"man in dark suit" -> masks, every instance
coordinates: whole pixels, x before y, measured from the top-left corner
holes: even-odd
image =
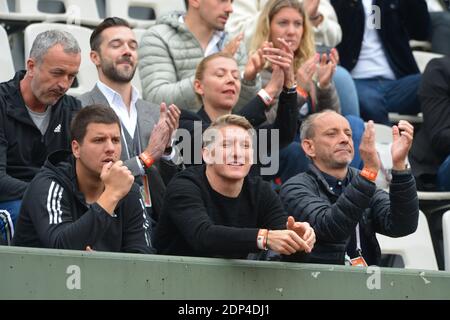
[[[176,166],[170,161],[173,157],[171,150],[171,139],[173,131],[178,128],[179,110],[175,105],[166,106],[163,102],[160,107],[140,99],[136,88],[131,83],[135,73],[138,61],[137,52],[138,44],[136,38],[127,21],[116,17],[106,19],[95,28],[90,38],[91,52],[91,59],[97,67],[99,80],[93,89],[80,97],[83,106],[94,104],[103,104],[111,107],[116,113],[121,121],[122,141],[122,149],[121,158],[135,177],[139,177],[143,196],[147,207],[153,207],[152,216],[157,219],[160,204],[164,190],[164,183],[161,176],[168,178],[176,171]],[[159,171],[154,167],[153,163],[157,164]]]

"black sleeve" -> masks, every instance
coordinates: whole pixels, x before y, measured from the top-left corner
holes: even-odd
[[[443,156],[450,154],[450,58],[444,58],[434,59],[429,62],[422,76],[422,80],[419,91],[419,96],[424,117],[423,130],[425,130],[435,152]]]
[[[371,202],[371,206],[373,215],[374,229],[377,233],[383,234],[390,237],[401,237],[413,233],[417,228],[419,212],[419,204],[415,182],[411,173],[395,174],[393,171],[393,178],[389,190],[389,194],[382,190],[378,189]]]
[[[281,230],[286,229],[287,216],[280,199],[276,193],[272,189],[269,183],[261,180],[261,185],[257,188],[258,190],[260,202],[258,208],[258,225],[262,228],[273,230]]]
[[[280,95],[278,104],[277,115],[275,120],[273,124],[269,124],[261,126],[258,128],[261,133],[264,132],[267,134],[266,141],[271,141],[270,138],[272,129],[279,130],[279,148],[281,149],[290,144],[294,140],[298,127],[298,111],[299,107],[297,104],[297,92],[288,94],[282,91]],[[261,131],[261,129],[266,129],[265,131]],[[269,142],[269,147],[271,145]]]
[[[336,242],[346,240],[361,218],[364,209],[368,208],[372,197],[376,188],[375,184],[358,175],[355,176],[335,203],[331,203],[329,199],[320,196],[317,184],[314,183],[311,176],[305,174],[299,179],[294,179],[289,181],[282,186],[280,193],[281,198],[288,215],[293,215],[296,221],[308,222],[314,228],[317,238],[329,242]]]
[[[155,253],[156,251],[153,247],[151,241],[151,224],[145,207],[140,195],[138,186],[134,185],[132,190],[128,194],[121,205],[121,213],[123,216],[123,235],[121,252],[140,253]]]
[[[4,130],[7,127],[4,123],[3,114],[0,111],[0,201],[4,201],[17,199],[21,199],[28,185],[28,183],[24,181],[14,178],[7,174],[7,158],[8,142]]]
[[[64,249],[85,250],[88,245],[92,245],[105,234],[114,218],[105,211],[102,207],[95,203],[90,206],[78,220],[74,221],[71,210],[71,204],[74,200],[64,188],[57,182],[48,178],[33,181],[23,201],[21,211],[28,211],[27,213],[31,218],[34,227],[41,242],[44,247]]]
[[[237,114],[242,116],[246,118],[252,125],[254,127],[256,127],[263,123],[266,119],[265,110],[266,110],[266,106],[265,104],[259,96],[256,96],[256,97],[249,101]]]
[[[399,0],[401,18],[410,38],[418,40],[429,40],[429,37],[431,29],[430,16],[428,12],[427,4],[425,0]]]
[[[207,255],[244,254],[258,251],[256,240],[258,231],[258,228],[245,228],[216,225],[209,217],[205,200],[200,187],[191,181],[183,177],[180,177],[172,181],[168,187],[165,199],[163,214],[168,215],[176,227],[175,233],[178,231],[185,240],[197,253]]]

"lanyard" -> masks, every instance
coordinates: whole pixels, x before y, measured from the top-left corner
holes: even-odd
[[[360,237],[360,233],[359,222],[356,227],[356,252],[361,256],[362,256],[361,241]]]

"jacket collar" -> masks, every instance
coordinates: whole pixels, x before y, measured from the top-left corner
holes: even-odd
[[[197,114],[204,123],[210,124],[212,122],[209,116],[206,112],[203,105],[202,106],[198,112],[197,113]]]
[[[19,121],[23,122],[30,125],[33,125],[33,123],[26,108],[24,100],[20,90],[20,81],[24,78],[26,71],[24,70],[17,71],[13,79],[9,82],[9,86],[8,88],[9,94],[6,98],[9,102],[6,107],[6,111],[8,115],[14,118]]]
[[[329,183],[322,172],[313,164],[309,164],[309,173],[314,176],[322,188],[324,190],[328,193],[334,196],[338,196],[333,190],[334,184],[332,187]],[[347,185],[350,182],[354,175],[354,169],[350,167],[349,166],[347,174],[344,180],[345,181],[347,181],[343,184]]]

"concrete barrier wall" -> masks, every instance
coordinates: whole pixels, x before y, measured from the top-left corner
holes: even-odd
[[[0,299],[225,299],[358,299],[450,299],[450,273],[432,271],[395,269],[371,267],[367,268],[289,263],[235,260],[165,256],[159,255],[143,255],[39,249],[0,246]]]

